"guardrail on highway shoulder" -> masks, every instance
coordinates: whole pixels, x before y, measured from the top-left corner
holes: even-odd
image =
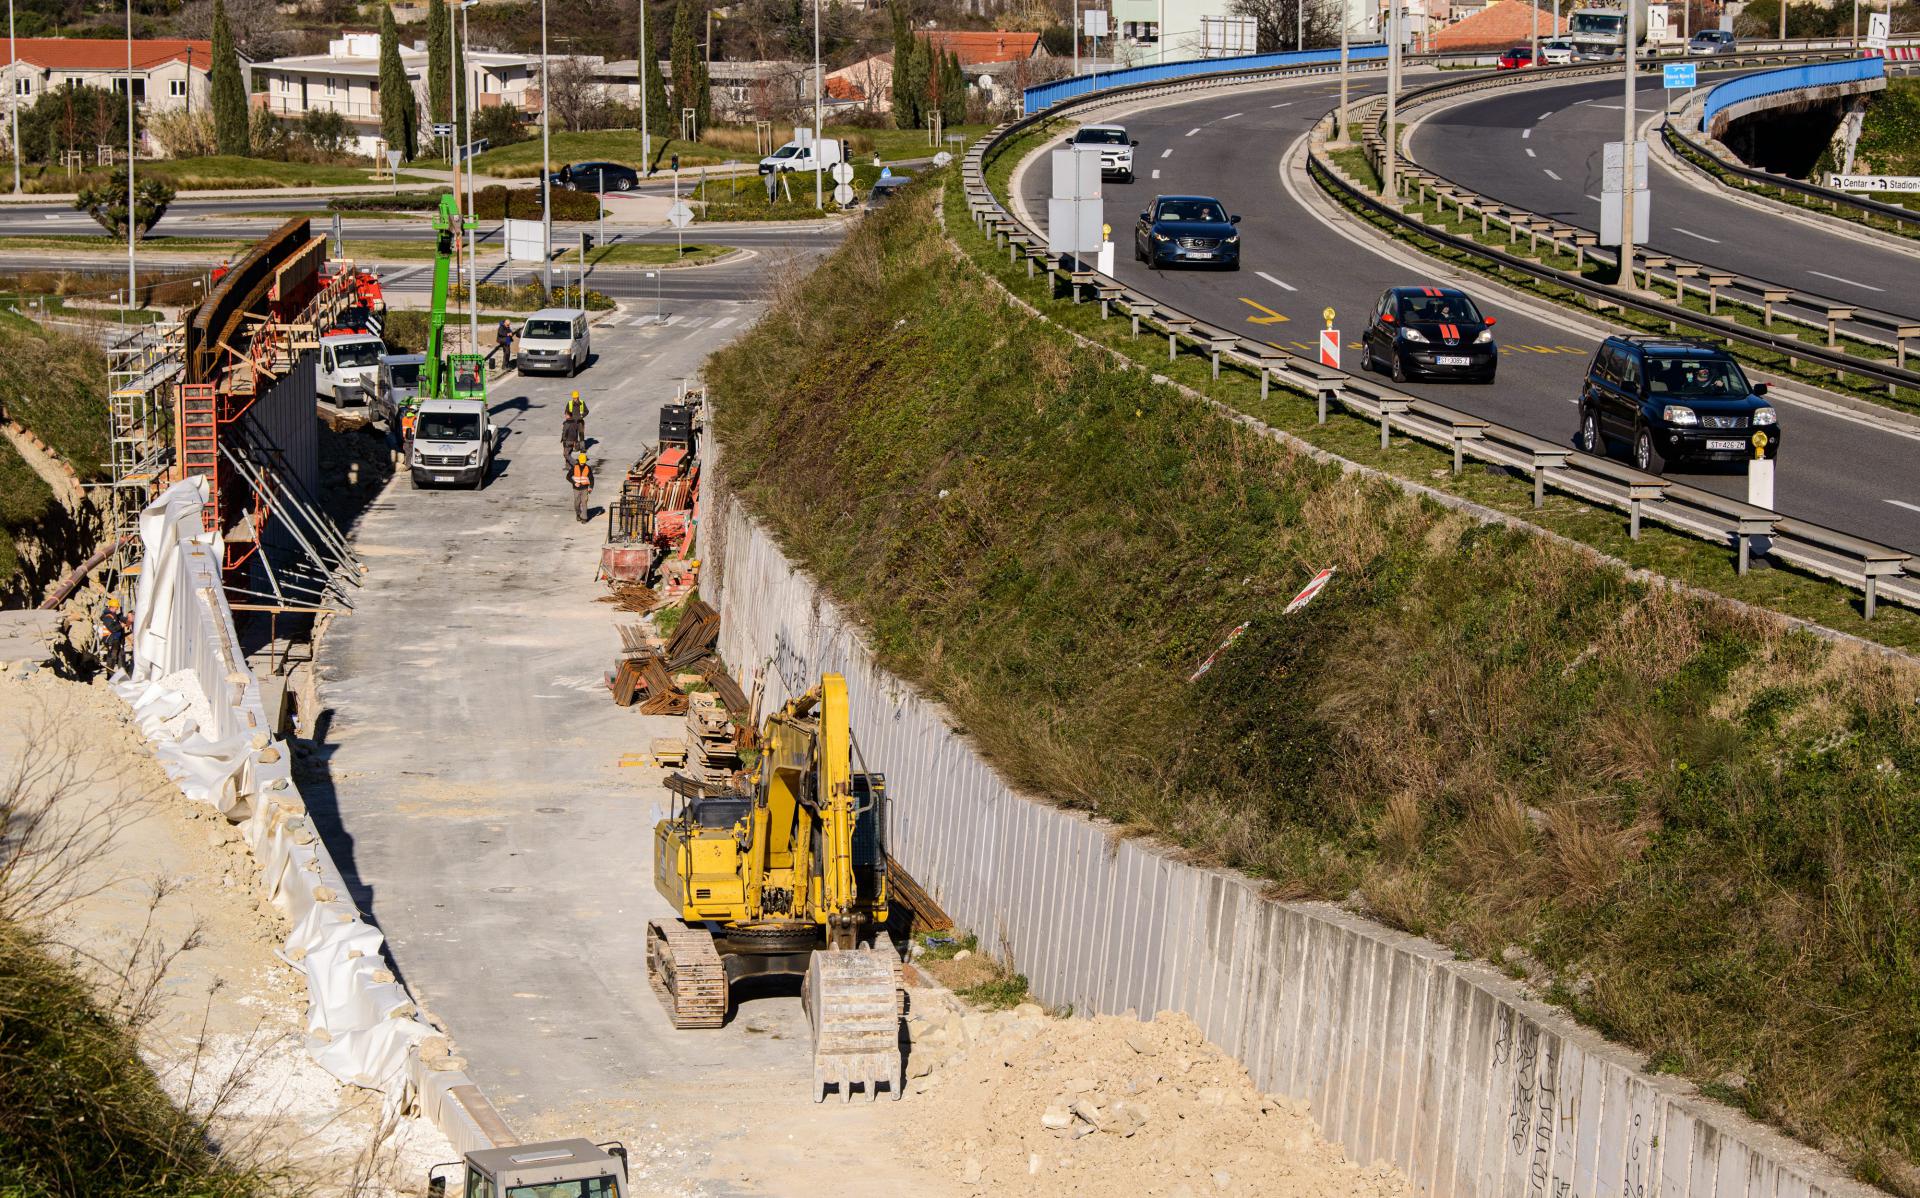
[[[1920,577],[1909,554],[1636,470],[1624,464],[1547,441],[1347,373],[1203,321],[1067,258],[1057,262],[1047,249],[1045,237],[1014,214],[986,183],[986,163],[1015,139],[1045,121],[1077,109],[1250,81],[1237,76],[1089,92],[996,127],[969,148],[962,161],[962,184],[972,221],[1015,261],[1025,258],[1030,276],[1039,267],[1071,289],[1075,301],[1097,299],[1104,319],[1117,313],[1129,320],[1135,337],[1144,330],[1167,338],[1170,360],[1186,346],[1208,355],[1215,378],[1223,366],[1259,379],[1263,398],[1274,382],[1317,399],[1319,422],[1325,423],[1331,403],[1378,425],[1383,445],[1395,431],[1452,450],[1455,474],[1469,457],[1511,469],[1532,480],[1535,508],[1542,506],[1546,489],[1628,513],[1629,535],[1637,539],[1644,519],[1734,550],[1738,572],[1745,573],[1754,544],[1764,544],[1766,556],[1861,590],[1865,617],[1871,619],[1882,596],[1920,608]],[[1290,73],[1284,69],[1264,73],[1271,78]]]
[[[1169,62],[1076,76],[1026,88],[1023,94],[1023,113],[1029,116],[1058,103],[1111,88],[1225,74],[1240,74],[1313,65],[1338,64],[1341,52],[1336,48]],[[1348,63],[1385,61],[1389,48],[1381,43],[1348,47]]]

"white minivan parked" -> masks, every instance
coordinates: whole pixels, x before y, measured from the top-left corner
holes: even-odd
[[[554,308],[537,311],[529,316],[522,327],[517,352],[520,373],[550,372],[574,375],[588,363],[591,351],[587,313],[582,309]]]

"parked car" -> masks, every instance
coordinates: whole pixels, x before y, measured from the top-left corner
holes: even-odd
[[[892,199],[907,185],[912,182],[911,176],[902,174],[884,174],[877,179],[869,190],[863,205],[863,212],[870,213]]]
[[[1738,44],[1735,35],[1729,30],[1702,30],[1691,37],[1688,44],[1688,54],[1693,55],[1716,55],[1738,53]]]
[[[583,192],[630,191],[639,184],[639,173],[632,168],[616,163],[595,161],[570,164],[562,167],[552,178],[556,185]]]
[[[1498,347],[1492,331],[1496,318],[1482,313],[1471,298],[1456,288],[1431,286],[1406,286],[1387,289],[1378,300],[1363,338],[1362,369],[1388,372],[1397,383],[1416,377],[1465,378],[1487,385],[1494,381],[1498,366]]]
[[[372,419],[397,430],[399,413],[418,397],[425,360],[425,354],[385,354],[381,357],[376,388],[372,402]]]
[[[587,313],[583,310],[571,308],[551,308],[534,312],[527,317],[521,329],[517,348],[518,368],[522,374],[550,372],[575,375],[592,357]]]
[[[1534,66],[1532,45],[1519,45],[1510,48],[1498,58],[1497,67],[1502,70]]]
[[[1129,138],[1124,127],[1117,125],[1086,125],[1079,128],[1066,142],[1069,146],[1099,146],[1102,178],[1114,178],[1130,183],[1134,180],[1133,150],[1140,143]]]
[[[1775,459],[1782,441],[1777,412],[1765,399],[1767,383],[1750,383],[1733,357],[1723,347],[1679,338],[1613,336],[1601,344],[1588,368],[1580,400],[1580,447],[1592,453],[1605,453],[1611,443],[1626,443],[1630,460],[1640,469],[1657,473],[1663,466],[1692,461],[1745,461],[1757,455]]]
[[[1573,44],[1571,39],[1566,37],[1556,37],[1542,40],[1540,46],[1542,65],[1560,65],[1570,63],[1573,59]]]
[[[1135,235],[1135,257],[1156,270],[1167,265],[1206,265],[1239,270],[1240,248],[1239,215],[1229,215],[1218,200],[1201,196],[1159,196],[1149,210],[1140,213]]]

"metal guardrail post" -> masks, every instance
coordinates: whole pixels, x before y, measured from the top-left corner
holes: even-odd
[[[1331,389],[1323,387],[1318,390],[1317,415],[1317,423],[1323,425],[1327,423],[1328,417],[1328,408],[1329,400],[1336,393]]]
[[[1903,370],[1906,366],[1907,342],[1909,338],[1920,336],[1920,324],[1914,325],[1899,325],[1896,330],[1896,364]]]
[[[1833,348],[1836,344],[1838,321],[1851,319],[1857,310],[1851,306],[1829,306],[1826,311],[1827,321],[1827,346]]]
[[[1409,400],[1383,397],[1378,401],[1379,423],[1379,448],[1383,451],[1390,449],[1390,417],[1404,413],[1409,405]]]

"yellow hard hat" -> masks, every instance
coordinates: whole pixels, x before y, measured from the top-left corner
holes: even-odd
[[[576,459],[578,463],[585,464],[587,461],[587,456],[583,453],[579,453]]]
[[[573,390],[571,393],[571,398],[576,400],[580,398],[580,392],[577,390]]]
[[[121,605],[120,600],[116,597],[110,597],[107,602],[108,609],[118,609]]]

